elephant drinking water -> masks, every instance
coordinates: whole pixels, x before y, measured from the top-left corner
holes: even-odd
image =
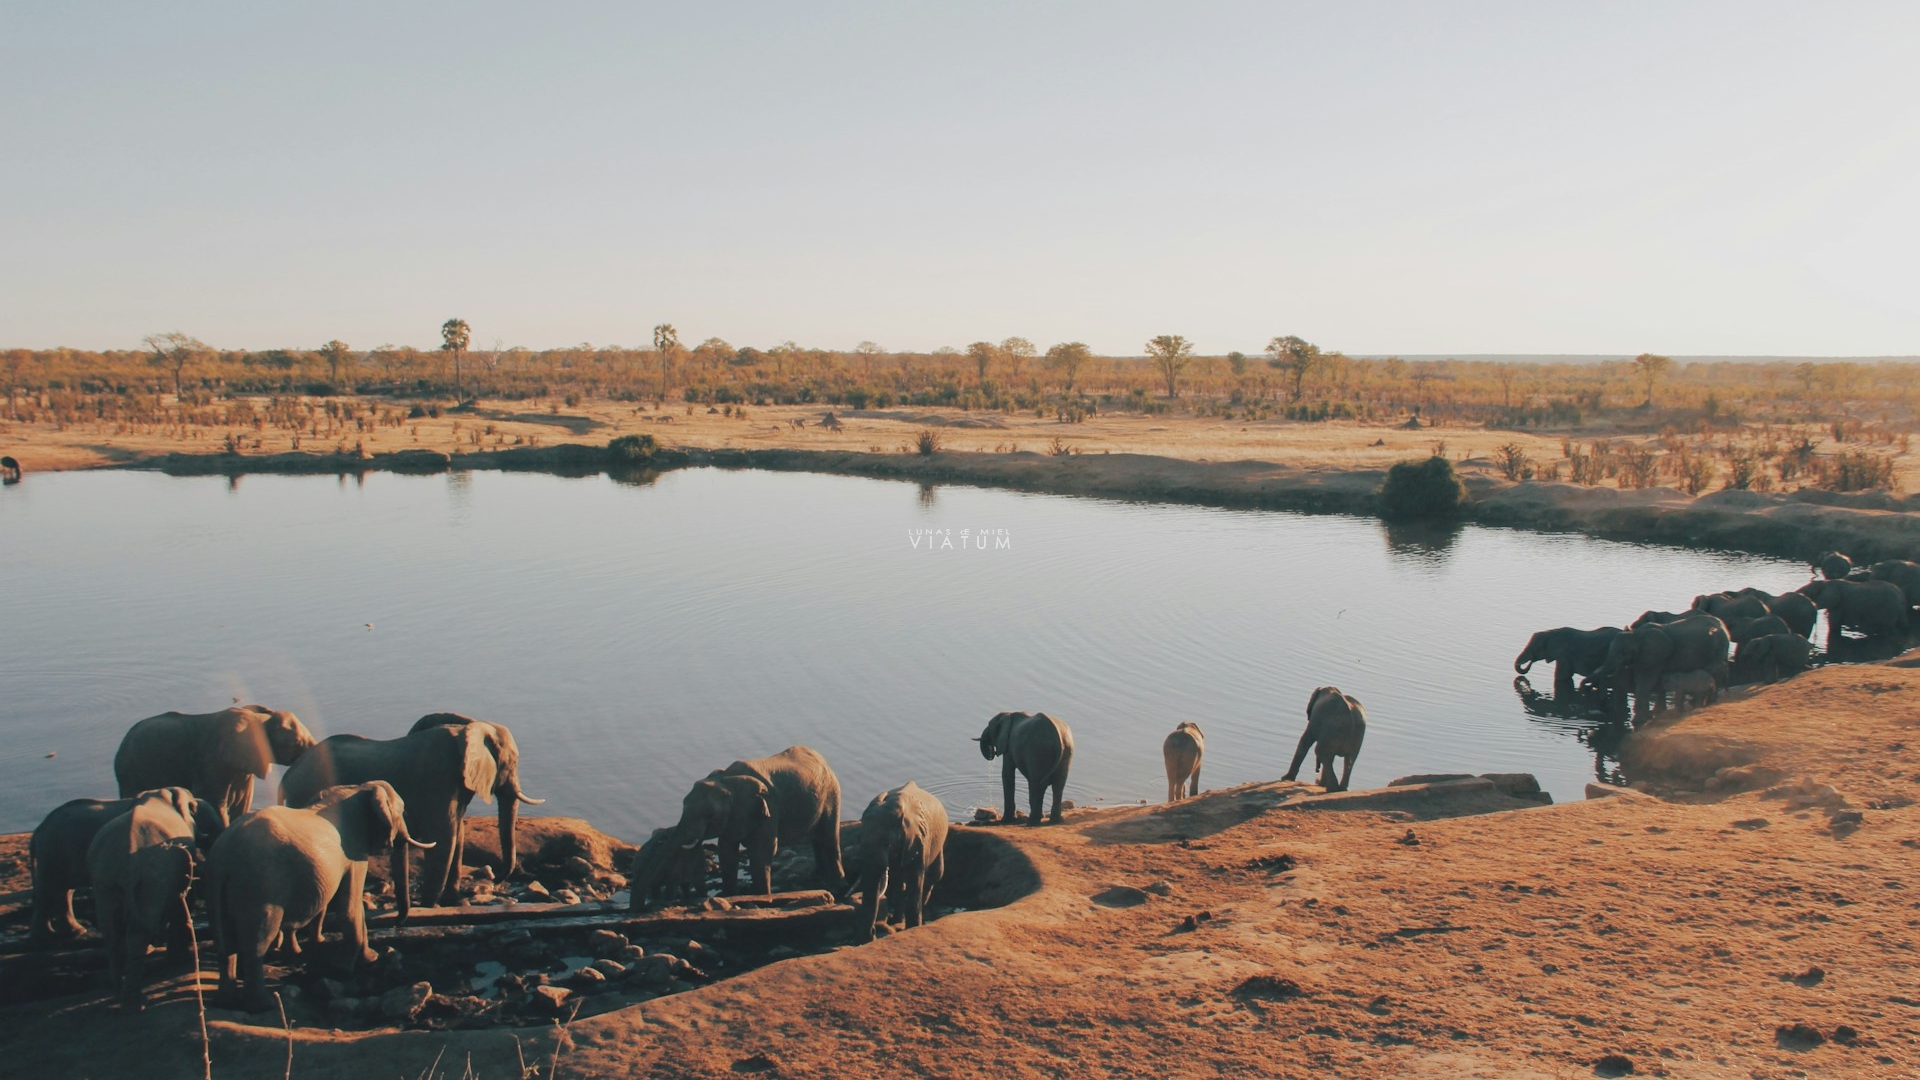
[[[1705,669],[1718,685],[1727,684],[1731,640],[1724,623],[1717,617],[1699,611],[1666,623],[1644,623],[1617,636],[1609,646],[1606,662],[1597,674],[1602,678],[1617,679],[1631,675],[1637,710],[1643,711],[1665,707],[1659,683],[1666,674]]]
[[[864,811],[856,834],[856,868],[847,884],[863,893],[857,923],[862,940],[873,941],[883,898],[888,901],[891,916],[901,918],[907,928],[923,925],[925,906],[944,873],[944,849],[950,824],[943,803],[911,781],[875,797]]]
[[[1555,662],[1554,693],[1563,698],[1573,690],[1573,679],[1576,674],[1591,682],[1605,660],[1608,647],[1621,630],[1617,627],[1601,627],[1591,631],[1562,626],[1556,629],[1539,631],[1532,635],[1525,648],[1514,660],[1515,674],[1527,674],[1534,663],[1544,661]]]
[[[844,879],[839,838],[840,783],[823,757],[810,747],[794,746],[770,757],[737,761],[697,782],[683,800],[683,811],[672,838],[681,849],[693,849],[708,838],[717,838],[719,869],[725,892],[738,892],[737,869],[741,847],[746,849],[752,891],[764,895],[771,895],[771,862],[780,845],[809,841],[813,850],[816,877],[827,889],[837,889]]]
[[[1039,826],[1047,788],[1051,787],[1053,796],[1051,822],[1057,824],[1062,820],[1062,795],[1074,752],[1073,735],[1066,724],[1044,713],[1003,712],[992,718],[977,741],[985,760],[1003,757],[1002,775],[1006,824],[1015,821],[1015,772],[1027,778],[1031,811],[1027,824]]]
[[[1312,691],[1306,710],[1309,722],[1300,739],[1284,780],[1295,780],[1308,749],[1314,747],[1320,785],[1328,791],[1347,791],[1355,760],[1364,739],[1366,725],[1364,709],[1356,699],[1342,693],[1337,687],[1321,686]],[[1333,768],[1336,757],[1345,757],[1343,773],[1336,784]]]

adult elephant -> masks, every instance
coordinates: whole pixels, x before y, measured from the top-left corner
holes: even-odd
[[[1703,611],[1720,618],[1731,626],[1734,619],[1745,620],[1763,617],[1772,613],[1771,607],[1767,601],[1754,593],[1723,592],[1696,596],[1689,611],[1699,612]]]
[[[1671,673],[1705,670],[1722,686],[1728,681],[1730,637],[1723,621],[1714,616],[1700,612],[1665,623],[1647,623],[1615,637],[1599,675],[1606,679],[1624,678],[1630,672],[1638,712],[1664,709],[1664,699],[1659,690],[1662,678]]]
[[[1729,617],[1722,620],[1727,626],[1731,640],[1738,645],[1759,637],[1777,634],[1792,634],[1792,629],[1785,620],[1776,615],[1770,614],[1752,618]]]
[[[719,871],[725,893],[738,893],[737,870],[741,848],[746,850],[752,891],[771,896],[771,860],[781,845],[809,841],[815,859],[815,877],[828,889],[838,889],[844,879],[839,836],[840,783],[822,755],[807,746],[794,746],[768,757],[737,761],[697,782],[683,799],[683,813],[673,832],[674,843],[682,849],[694,849],[707,839],[717,839]]]
[[[87,845],[85,860],[94,896],[96,918],[107,943],[110,985],[123,1005],[137,1010],[144,1004],[144,967],[148,946],[179,938],[170,948],[170,956],[186,955],[189,891],[199,844],[219,829],[221,819],[216,808],[177,785],[145,792],[130,801],[128,808],[103,824]]]
[[[1828,611],[1835,633],[1846,626],[1858,629],[1870,637],[1901,635],[1907,631],[1909,610],[1905,594],[1898,585],[1886,580],[1853,581],[1849,580],[1815,580],[1797,590],[1814,602],[1819,609]]]
[[[847,882],[849,895],[856,888],[862,895],[857,922],[863,941],[873,941],[883,898],[888,902],[890,919],[899,918],[907,929],[923,925],[925,907],[944,872],[944,850],[950,823],[942,802],[911,781],[875,797],[864,810],[856,836],[856,869]]]
[[[229,820],[236,819],[250,809],[255,778],[265,779],[272,764],[293,765],[316,743],[312,735],[293,713],[248,704],[205,714],[164,713],[136,722],[124,736],[113,762],[121,798],[168,786],[186,786],[197,798],[214,800],[223,806]]]
[[[1733,665],[1734,674],[1742,681],[1771,683],[1804,671],[1811,666],[1812,647],[1808,639],[1797,634],[1775,634],[1749,640],[1739,646]]]
[[[1163,740],[1163,757],[1168,786],[1168,802],[1181,800],[1183,787],[1187,788],[1186,795],[1198,795],[1200,770],[1204,753],[1204,736],[1197,723],[1183,722]]]
[[[89,847],[105,825],[130,811],[144,796],[114,800],[74,799],[52,810],[29,837],[28,854],[33,886],[29,936],[37,940],[78,935],[84,930],[73,915],[72,898],[75,889],[91,887],[92,877],[88,862]],[[223,808],[213,800],[193,800],[194,840],[201,850],[209,846],[226,824]],[[185,788],[161,789],[192,796]]]
[[[0,456],[0,479],[8,483],[17,483],[22,477],[22,468],[16,459],[11,456]]]
[[[409,836],[402,801],[387,782],[374,782],[329,788],[308,808],[270,807],[247,816],[227,830],[213,846],[206,861],[207,894],[222,1000],[233,1001],[238,984],[244,984],[243,1009],[260,1012],[269,1006],[262,961],[283,930],[289,935],[333,910],[344,918],[343,967],[376,959],[368,945],[363,898],[368,861],[378,855],[388,855],[399,901],[398,918],[403,922],[409,914],[407,850],[432,846]]]
[[[1787,623],[1791,631],[1810,638],[1818,622],[1818,609],[1809,598],[1798,592],[1774,594],[1750,587],[1738,590],[1738,594],[1757,596],[1768,605],[1770,611]]]
[[[1366,725],[1364,709],[1358,700],[1331,686],[1321,686],[1314,690],[1307,705],[1308,724],[1300,739],[1284,780],[1295,780],[1308,749],[1314,747],[1320,786],[1329,791],[1347,791],[1354,763],[1364,738]],[[1333,767],[1336,756],[1345,758],[1342,776],[1335,783]]]
[[[1062,822],[1062,798],[1074,751],[1073,735],[1065,723],[1044,713],[1002,712],[993,717],[977,739],[984,758],[989,761],[1001,756],[1005,814],[1003,821],[1009,825],[1016,820],[1015,797],[1015,773],[1025,777],[1029,788],[1029,826],[1039,826],[1048,788],[1052,791],[1051,823]]]
[[[1869,569],[1869,580],[1890,582],[1901,588],[1909,607],[1920,605],[1920,563],[1899,559],[1891,559],[1874,563]]]
[[[1699,613],[1691,610],[1682,612],[1650,610],[1644,612],[1629,624],[1628,629],[1635,630],[1651,625],[1663,625],[1687,619]]]
[[[1573,677],[1578,675],[1591,682],[1595,674],[1605,661],[1607,649],[1615,636],[1622,632],[1619,627],[1602,627],[1592,630],[1563,627],[1537,632],[1531,636],[1525,648],[1514,660],[1515,674],[1526,675],[1535,662],[1551,661],[1555,663],[1554,692],[1556,696],[1565,696],[1573,691]]]
[[[401,739],[375,740],[353,735],[335,735],[321,742],[282,777],[281,802],[294,808],[310,804],[325,788],[380,780],[389,783],[404,804],[409,834],[433,845],[423,864],[420,884],[422,900],[429,905],[456,902],[465,843],[461,821],[474,797],[497,802],[503,881],[516,869],[515,826],[519,804],[539,805],[544,801],[524,795],[518,776],[519,749],[506,726],[449,712],[423,715]]]

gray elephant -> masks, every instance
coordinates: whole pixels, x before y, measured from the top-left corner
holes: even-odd
[[[1905,634],[1908,626],[1909,609],[1905,595],[1899,586],[1889,581],[1815,580],[1801,587],[1799,591],[1828,613],[1835,635],[1841,628],[1850,627],[1860,630],[1870,637]]]
[[[815,861],[815,877],[828,889],[838,888],[844,878],[839,839],[840,783],[823,757],[812,748],[797,745],[769,757],[737,761],[697,782],[683,799],[683,813],[672,834],[675,845],[689,851],[708,839],[717,839],[719,871],[725,893],[738,893],[737,871],[741,849],[745,847],[752,892],[771,896],[771,861],[781,845],[810,841]]]
[[[1204,736],[1198,725],[1191,722],[1183,722],[1163,740],[1163,757],[1167,779],[1169,802],[1181,801],[1183,786],[1187,789],[1185,794],[1191,797],[1198,794],[1200,772],[1204,750]]]
[[[1812,647],[1808,639],[1797,634],[1775,634],[1752,639],[1740,645],[1733,664],[1734,674],[1743,681],[1769,683],[1798,674],[1811,666]]]
[[[250,810],[255,778],[265,779],[272,764],[293,765],[315,742],[312,735],[293,713],[248,704],[206,714],[163,713],[135,723],[123,738],[113,763],[121,797],[167,786],[187,786],[197,797],[222,802],[230,821]]]
[[[1729,670],[1728,658],[1731,641],[1724,623],[1718,618],[1700,611],[1670,622],[1644,624],[1619,635],[1610,646],[1607,660],[1599,674],[1606,679],[1622,679],[1630,673],[1638,711],[1664,709],[1664,700],[1658,689],[1661,678],[1671,672],[1705,670],[1721,685],[1727,681]]]
[[[1051,823],[1062,822],[1062,798],[1074,751],[1073,735],[1067,724],[1044,713],[1002,712],[993,717],[977,739],[984,758],[991,762],[997,755],[1003,758],[1002,773],[1005,813],[1003,822],[1010,824],[1017,819],[1015,804],[1015,772],[1027,779],[1030,805],[1029,826],[1039,826],[1047,789],[1052,788]]]
[[[517,743],[505,725],[476,720],[459,714],[433,713],[418,719],[404,738],[376,741],[353,735],[336,735],[324,740],[282,777],[282,803],[298,807],[312,802],[322,790],[338,785],[385,780],[405,804],[409,834],[434,846],[423,864],[420,885],[422,901],[427,904],[457,903],[464,845],[463,819],[474,796],[497,803],[502,862],[501,881],[512,875],[516,866],[515,827],[519,804],[540,805],[544,800],[528,797],[519,785]]]
[[[1760,596],[1751,592],[1724,592],[1696,596],[1689,610],[1706,612],[1720,618],[1731,626],[1734,620],[1753,619],[1763,617],[1772,613],[1770,604]]]
[[[1846,580],[1855,568],[1851,559],[1843,553],[1835,551],[1829,551],[1823,553],[1814,560],[1813,566],[1824,580]]]
[[[178,786],[148,791],[128,801],[132,804],[102,825],[87,846],[85,860],[93,892],[95,913],[107,945],[110,986],[123,1005],[136,1009],[144,1005],[144,963],[149,946],[168,942],[191,918],[188,901],[199,841],[219,825],[217,810]]]
[[[92,882],[87,860],[89,847],[102,828],[110,821],[128,812],[140,798],[136,797],[115,800],[75,799],[61,805],[47,815],[29,838],[28,855],[33,881],[30,936],[37,940],[78,935],[84,931],[72,913],[73,890],[90,887]],[[226,824],[223,807],[213,800],[195,800],[194,839],[201,850],[209,846]]]
[[[1809,598],[1798,592],[1774,594],[1750,587],[1737,590],[1737,595],[1749,595],[1758,597],[1767,604],[1770,612],[1787,623],[1791,631],[1805,637],[1811,637],[1818,620],[1818,609]]]
[[[384,780],[326,789],[310,808],[280,806],[265,808],[234,823],[213,846],[206,859],[206,890],[223,1002],[234,1002],[240,983],[246,991],[238,1003],[249,1012],[268,1008],[263,962],[267,952],[284,930],[288,935],[321,918],[330,908],[344,918],[343,958],[346,967],[376,959],[368,944],[363,897],[369,859],[387,855],[399,903],[398,918],[403,922],[409,913],[407,855],[409,848],[432,847],[408,835],[402,800]]]
[[[1535,662],[1550,661],[1555,663],[1554,694],[1563,698],[1572,692],[1574,675],[1578,675],[1591,683],[1596,672],[1604,663],[1608,646],[1621,631],[1619,627],[1602,627],[1592,630],[1563,627],[1537,632],[1531,636],[1525,648],[1516,658],[1514,664],[1516,674],[1527,674]]]
[[[865,942],[875,939],[881,900],[887,900],[891,919],[901,919],[907,929],[924,924],[926,904],[944,874],[944,849],[949,829],[948,814],[940,801],[910,781],[875,797],[864,810],[855,836],[854,869],[846,884],[847,895],[857,889],[862,896],[856,921]]]
[[[1284,780],[1295,780],[1309,748],[1314,748],[1320,785],[1329,792],[1347,790],[1354,764],[1364,739],[1366,725],[1364,708],[1358,700],[1341,692],[1337,687],[1321,686],[1312,691],[1306,709],[1308,724],[1300,739]],[[1342,774],[1336,784],[1333,768],[1336,757],[1345,758]]]
[[[1680,612],[1649,610],[1644,612],[1629,624],[1627,630],[1637,630],[1650,625],[1665,625],[1689,618],[1702,613],[1691,610]]]
[[[1793,631],[1786,621],[1776,615],[1769,614],[1751,618],[1727,617],[1722,620],[1727,627],[1731,641],[1737,645],[1756,638],[1776,634],[1789,634]]]
[[[1670,671],[1662,675],[1657,688],[1657,693],[1673,695],[1675,702],[1683,711],[1690,706],[1710,704],[1716,699],[1718,686],[1712,673],[1705,670],[1675,672]]]
[[[1891,559],[1874,563],[1869,569],[1869,580],[1892,582],[1901,589],[1910,608],[1920,603],[1920,564],[1909,560]]]
[[[663,894],[689,902],[701,899],[709,871],[708,850],[703,846],[684,848],[674,841],[674,830],[670,828],[655,829],[634,855],[628,876],[630,890],[629,911],[642,911]]]

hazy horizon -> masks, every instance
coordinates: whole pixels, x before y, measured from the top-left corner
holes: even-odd
[[[1182,333],[1203,353],[1254,352],[1282,333],[1356,355],[1440,356],[1465,341],[1481,355],[1908,357],[1920,348],[1920,212],[1909,192],[1920,165],[1919,7],[1882,2],[1825,10],[1778,2],[1548,7],[1526,4],[983,3],[952,7],[866,4],[675,6],[343,3],[322,8],[104,3],[0,8],[0,60],[11,76],[0,117],[10,168],[0,173],[0,347],[137,348],[143,335],[179,330],[226,349],[435,344],[442,319],[466,318],[476,347],[649,342],[654,323],[673,322],[682,339],[926,351],[982,339],[1083,340],[1105,355],[1137,354],[1154,334]]]

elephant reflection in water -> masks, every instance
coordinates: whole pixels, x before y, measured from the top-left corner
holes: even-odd
[[[1619,753],[1621,744],[1631,729],[1625,694],[1587,685],[1563,695],[1555,696],[1535,690],[1528,679],[1523,676],[1513,679],[1513,687],[1523,710],[1529,717],[1547,721],[1553,727],[1570,732],[1579,743],[1593,751],[1595,775],[1598,781],[1609,784],[1624,783],[1620,771]]]

